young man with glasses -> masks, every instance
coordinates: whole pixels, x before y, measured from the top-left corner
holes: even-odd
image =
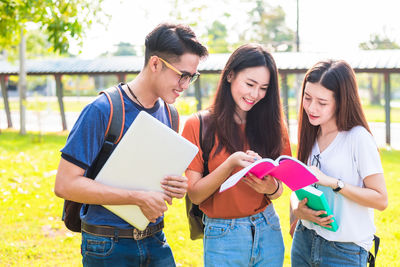
[[[163,213],[168,209],[165,202],[172,203],[172,198],[181,198],[185,195],[187,187],[187,178],[179,176],[169,176],[162,181],[164,193],[156,192],[138,191],[118,189],[98,183],[85,177],[86,172],[94,161],[102,145],[109,120],[110,106],[106,96],[102,94],[92,103],[85,107],[73,128],[63,149],[55,183],[55,192],[58,197],[82,203],[87,203],[81,211],[82,229],[82,244],[81,249],[83,266],[175,266],[172,253],[163,233]],[[118,88],[121,92],[125,108],[125,121],[124,134],[140,111],[146,111],[163,123],[170,127],[172,123],[169,118],[167,105],[175,102],[176,98],[194,82],[199,76],[197,69],[199,61],[207,55],[207,49],[199,43],[193,31],[187,25],[161,24],[147,35],[145,42],[145,63],[142,70],[135,79],[125,84],[119,84]],[[138,231],[126,222],[100,205],[124,205],[126,204],[138,205],[151,224],[140,234],[140,238],[126,236],[122,233]]]

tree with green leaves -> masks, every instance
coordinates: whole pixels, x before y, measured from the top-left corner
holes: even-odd
[[[372,50],[395,49],[400,49],[400,45],[393,40],[388,37],[385,33],[382,35],[376,33],[372,33],[368,41],[360,43],[359,48],[363,50]],[[375,105],[380,105],[382,97],[383,91],[382,85],[383,83],[382,74],[368,74],[368,90],[370,98],[370,104]]]
[[[207,27],[207,37],[206,35],[207,42],[207,46],[209,50],[210,53],[226,53],[230,52],[229,49],[229,44],[227,40],[228,35],[226,26],[224,24],[217,20],[215,20],[210,27]]]
[[[281,6],[271,6],[264,0],[256,0],[254,8],[249,11],[250,28],[242,34],[240,38],[242,42],[255,42],[260,43],[267,47],[269,47],[271,51],[292,51],[296,41],[295,32],[286,26],[285,21],[285,12]]]
[[[19,76],[20,120],[20,133],[25,135],[26,131],[25,124],[26,102],[26,36],[28,31],[32,28],[38,28],[46,34],[48,41],[51,45],[51,50],[58,53],[66,53],[72,40],[81,41],[87,28],[91,25],[94,20],[99,20],[99,14],[101,11],[101,0],[3,0],[0,3],[0,50],[8,50],[19,45],[19,63],[20,67]],[[61,86],[57,86],[57,95],[63,123],[63,128],[66,129],[66,123],[63,103],[62,98],[62,90]],[[56,77],[59,84],[62,77]]]
[[[52,58],[56,58],[72,56],[67,52],[62,53],[55,51],[51,43],[49,42],[47,34],[39,29],[29,29],[26,32],[25,40],[26,38],[26,59],[35,59]],[[8,50],[3,50],[6,54],[6,60],[13,62],[18,61],[19,55],[19,51],[18,46],[14,46],[7,49]]]
[[[135,56],[136,54],[136,52],[133,45],[127,42],[118,42],[120,43],[116,44],[117,48],[116,52],[113,53],[113,56]]]
[[[370,50],[391,49],[400,49],[400,45],[398,44],[394,41],[389,38],[386,34],[382,35],[380,35],[376,33],[370,35],[370,40],[363,42],[359,44],[359,48],[365,50]]]

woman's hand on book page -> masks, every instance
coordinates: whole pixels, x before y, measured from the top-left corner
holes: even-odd
[[[319,215],[324,214],[326,214],[326,211],[320,210],[322,211],[316,211],[311,209],[306,205],[307,201],[307,198],[304,198],[303,200],[299,202],[297,207],[293,207],[293,210],[294,214],[297,218],[307,220],[318,224],[321,226],[330,228],[332,226],[328,225],[334,221],[330,218],[334,217],[332,215],[324,217],[319,217]]]
[[[149,221],[154,223],[158,217],[162,216],[164,212],[168,210],[166,203],[164,202],[167,202],[171,204],[172,199],[168,196],[162,192],[148,191],[138,191],[137,194],[141,194],[138,197],[138,205],[145,216]]]
[[[315,166],[309,166],[309,167],[315,175],[318,180],[317,184],[324,186],[330,187],[332,188],[336,188],[337,184],[337,179],[331,177],[324,174],[320,169]]]
[[[165,194],[172,198],[178,198],[180,199],[184,197],[187,191],[188,185],[188,180],[186,177],[180,176],[166,176],[161,182],[161,186],[164,190]]]
[[[283,190],[281,184],[278,185],[279,181],[273,177],[268,175],[263,178],[265,179],[260,179],[249,172],[242,180],[251,187],[258,193],[267,194],[270,199],[275,199],[279,197],[282,194]]]
[[[258,160],[262,159],[262,157],[257,153],[251,150],[247,150],[246,153],[248,155],[253,157],[255,161]]]
[[[233,169],[239,166],[244,168],[248,166],[260,158],[255,157],[257,156],[256,155],[250,154],[240,151],[239,151],[230,155],[227,160],[231,167]]]

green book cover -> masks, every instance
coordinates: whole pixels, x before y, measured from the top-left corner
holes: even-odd
[[[306,198],[308,199],[307,206],[312,209],[317,211],[322,210],[324,210],[328,213],[320,215],[320,217],[325,217],[333,214],[330,208],[323,192],[319,190],[312,186],[307,186],[303,188],[295,191],[295,193],[297,197],[300,201]],[[335,218],[333,216],[332,218],[333,222],[330,224],[333,228],[323,227],[324,228],[331,231],[336,232],[338,228],[338,225]]]

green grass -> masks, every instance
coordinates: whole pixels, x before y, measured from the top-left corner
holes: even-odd
[[[368,122],[385,122],[385,111],[384,106],[368,105],[364,105],[363,108]],[[400,121],[400,108],[396,107],[397,108],[392,107],[391,110],[390,118],[391,122],[395,123],[399,123]]]
[[[81,261],[80,250],[80,234],[72,233],[66,230],[61,219],[63,200],[56,197],[53,192],[55,174],[60,156],[59,150],[64,146],[66,135],[46,134],[40,139],[37,135],[33,134],[22,136],[10,131],[3,131],[0,135],[0,246],[0,266],[79,266]],[[398,163],[400,156],[400,151],[393,151],[381,150],[382,157],[389,197],[389,207],[383,212],[375,211],[375,220],[377,227],[377,235],[381,237],[381,245],[378,257],[377,266],[396,266],[400,255],[400,226],[398,222],[400,217],[400,167]],[[172,248],[178,266],[202,266],[202,240],[190,241],[189,236],[184,204],[183,200],[175,200],[166,215],[166,226],[165,230],[168,241]],[[284,266],[290,266],[290,256],[291,239],[288,233],[289,229],[289,198],[290,190],[286,188],[283,196],[274,202],[275,207],[280,216],[286,249]]]

